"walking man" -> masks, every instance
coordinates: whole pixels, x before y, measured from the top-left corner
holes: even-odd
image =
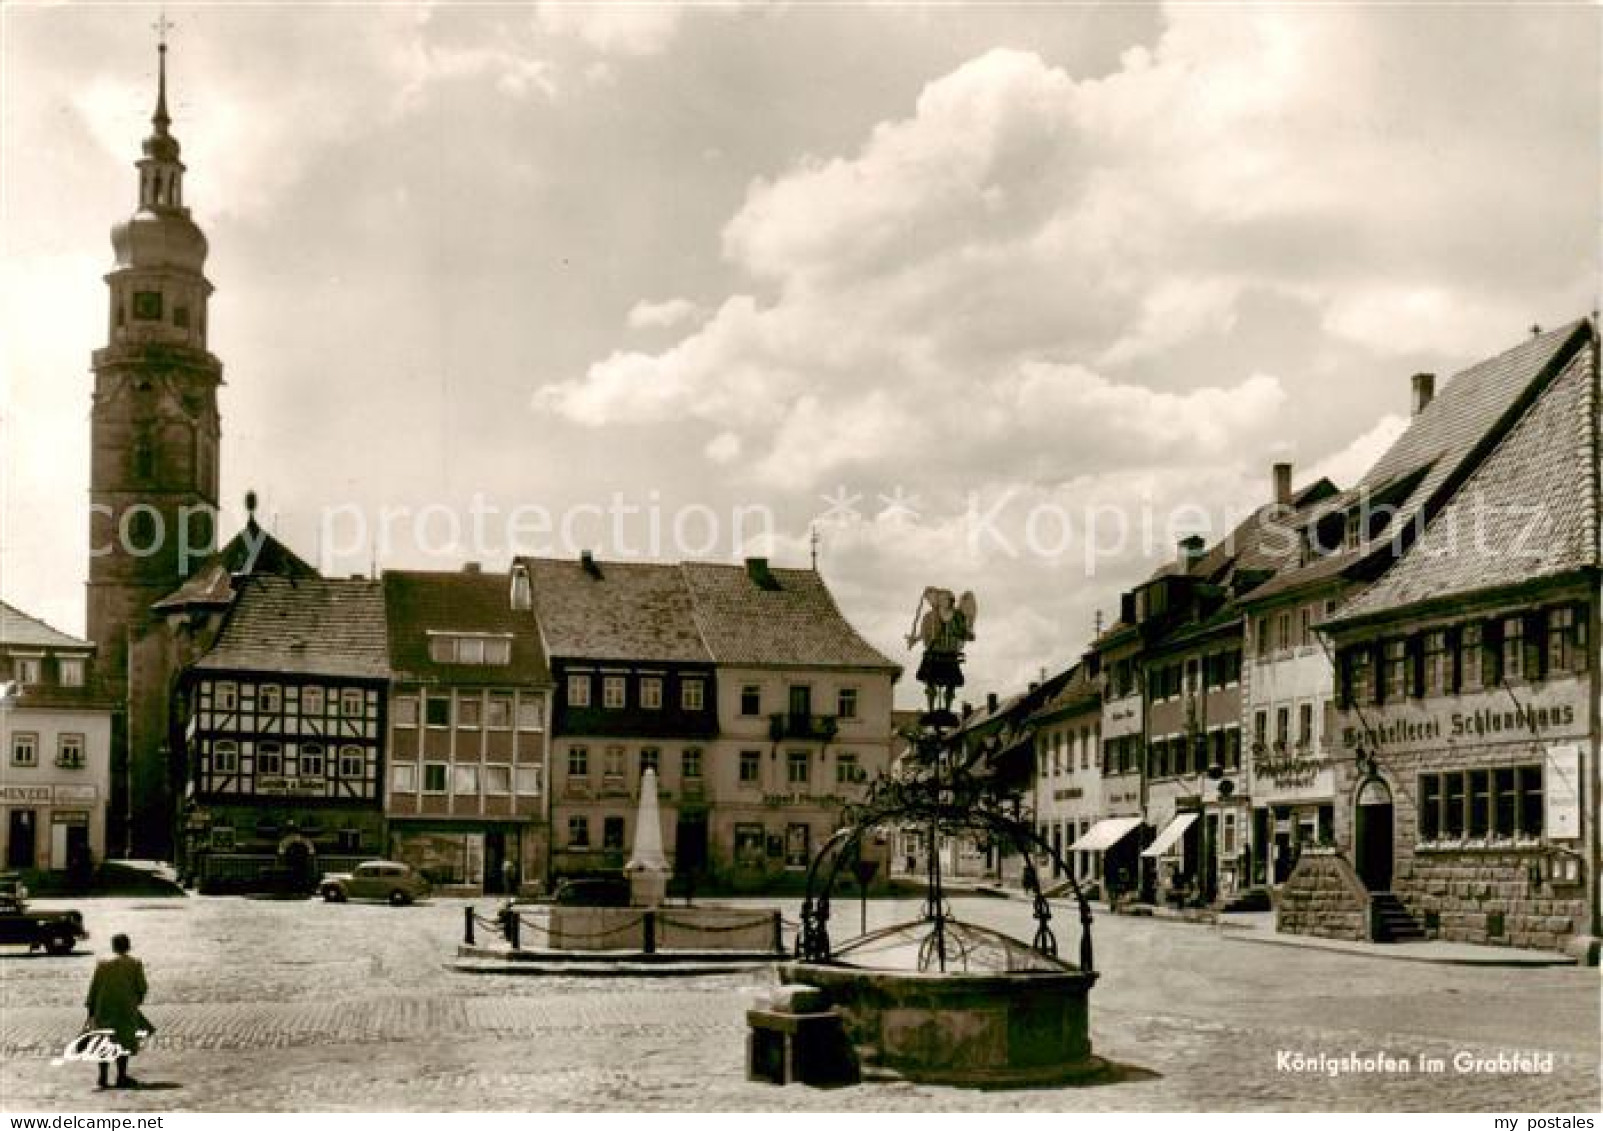
[[[86,1000],[89,1026],[110,1031],[122,1052],[116,1057],[117,1075],[115,1087],[134,1088],[139,1083],[127,1074],[128,1058],[139,1051],[140,1038],[155,1030],[140,1009],[148,990],[142,962],[130,955],[131,944],[127,934],[118,933],[111,938],[115,957],[98,962]],[[98,1086],[108,1087],[108,1064],[103,1060],[98,1063]]]

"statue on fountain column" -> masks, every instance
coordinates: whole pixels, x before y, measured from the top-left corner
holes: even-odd
[[[916,677],[925,687],[930,712],[950,711],[956,689],[964,684],[961,666],[964,659],[963,646],[974,638],[973,627],[977,613],[977,603],[972,592],[966,591],[957,599],[950,590],[928,586],[921,596],[914,618],[913,629],[906,638],[909,648],[922,641],[924,652]]]

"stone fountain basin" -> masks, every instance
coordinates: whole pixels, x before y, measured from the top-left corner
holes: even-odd
[[[898,954],[883,954],[892,964],[872,966],[852,964],[849,950],[836,962],[788,962],[779,966],[781,982],[819,987],[842,1016],[848,1041],[854,1046],[864,1074],[897,1076],[914,1081],[984,1087],[1014,1087],[1069,1083],[1097,1077],[1107,1065],[1092,1055],[1089,1034],[1089,994],[1098,976],[1033,951],[1027,969],[964,970],[946,973],[897,967]],[[1016,941],[997,934],[994,940],[1022,949]],[[971,937],[983,929],[969,926]]]

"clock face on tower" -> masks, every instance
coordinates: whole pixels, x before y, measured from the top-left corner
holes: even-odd
[[[133,314],[136,319],[145,320],[160,320],[162,313],[162,296],[160,292],[150,292],[143,291],[134,293],[133,300]]]

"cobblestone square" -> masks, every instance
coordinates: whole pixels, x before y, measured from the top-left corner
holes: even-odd
[[[1085,1088],[990,1092],[896,1084],[825,1090],[752,1084],[744,1079],[745,1009],[776,980],[770,969],[681,980],[466,975],[447,968],[460,936],[464,901],[441,899],[414,907],[195,897],[187,899],[82,901],[94,951],[60,959],[0,954],[0,1094],[7,1110],[252,1111],[504,1110],[1109,1111],[1138,1110],[1596,1110],[1599,1104],[1599,990],[1597,970],[1450,966],[1245,943],[1212,926],[1102,915],[1093,927],[1102,981],[1091,996],[1094,1051],[1123,1067],[1121,1082]],[[142,1090],[96,1091],[90,1065],[50,1063],[79,1029],[88,977],[116,931],[127,931],[150,976],[147,1012],[160,1031],[133,1065]],[[1028,936],[1028,907],[1020,901],[973,898],[953,901],[956,915]],[[1349,1054],[1387,1056],[1417,1068],[1425,1057],[1441,1058],[1445,1072],[1328,1074],[1320,1065]],[[1454,1056],[1483,1060],[1514,1052],[1552,1053],[1551,1072],[1456,1071]],[[915,902],[871,902],[870,926],[916,914]],[[1066,952],[1073,954],[1078,932],[1067,905],[1055,920]],[[844,935],[857,925],[858,906],[837,903],[835,923]]]

